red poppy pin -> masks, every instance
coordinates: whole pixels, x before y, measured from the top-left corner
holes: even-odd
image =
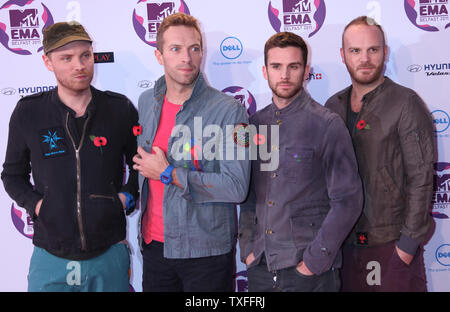
[[[371,129],[369,124],[367,124],[365,120],[360,120],[357,124],[356,126],[358,130],[364,130],[362,129],[369,130]]]
[[[138,126],[133,126],[133,132],[134,136],[138,136],[142,134],[142,126],[140,125],[136,125]]]
[[[91,135],[90,138],[93,142],[96,147],[100,147],[102,153],[102,147],[107,145],[107,140],[106,138],[101,136],[97,136]]]

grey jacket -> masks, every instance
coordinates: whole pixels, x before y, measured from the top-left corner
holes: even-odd
[[[415,254],[418,245],[425,240],[432,222],[429,212],[432,197],[433,165],[435,158],[434,139],[432,118],[425,104],[414,91],[395,83],[387,77],[383,83],[363,97],[363,104],[356,122],[364,120],[367,128],[360,130],[356,127],[350,130],[364,188],[364,206],[362,214],[349,238],[349,244],[361,245],[360,236],[364,233],[365,245],[374,246],[396,240],[399,248],[410,254]],[[330,97],[325,106],[340,115],[345,122],[347,119],[347,109],[351,86]]]
[[[250,161],[229,159],[217,157],[213,159],[204,153],[204,157],[199,156],[199,162],[194,166],[189,153],[183,154],[183,148],[197,146],[205,152],[212,145],[212,141],[219,138],[228,143],[227,148],[235,150],[238,146],[229,138],[233,135],[226,131],[227,125],[232,129],[235,124],[248,122],[247,114],[244,107],[232,98],[207,85],[200,72],[191,95],[185,102],[176,116],[175,127],[169,140],[167,160],[177,168],[177,177],[183,186],[183,190],[172,184],[165,186],[163,202],[164,242],[164,257],[169,258],[192,258],[218,255],[230,252],[235,244],[236,238],[235,204],[244,201],[247,195],[250,175]],[[149,153],[156,133],[160,118],[161,110],[166,90],[166,85],[164,75],[156,83],[154,88],[144,92],[139,99],[139,122],[143,129],[137,143]],[[142,216],[147,208],[148,190],[148,180],[139,174],[139,186],[141,193]],[[208,133],[208,129],[214,129],[214,125],[221,127],[223,133]],[[200,166],[200,170],[192,170]]]
[[[297,265],[302,259],[313,273],[319,274],[341,265],[341,246],[360,214],[362,207],[362,188],[350,137],[342,119],[313,100],[304,89],[297,98],[288,106],[280,110],[272,103],[251,117],[250,122],[258,127],[262,125],[279,125],[279,143],[273,142],[270,134],[267,135],[268,147],[279,150],[280,164],[275,171],[261,171],[261,157],[252,162],[252,175],[250,195],[241,208],[239,229],[241,254],[242,261],[253,251],[256,259],[249,267],[256,265],[264,252],[269,270],[277,270]]]

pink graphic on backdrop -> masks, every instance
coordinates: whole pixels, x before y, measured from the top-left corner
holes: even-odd
[[[174,13],[179,12],[190,14],[189,8],[183,0],[175,1],[168,1],[160,3],[161,2],[154,1],[140,0],[137,4],[133,12],[132,22],[136,33],[141,40],[152,47],[156,47],[156,34],[160,24],[164,18]]]
[[[448,0],[404,0],[404,4],[405,12],[408,18],[413,25],[422,30],[430,32],[436,32],[442,29],[446,29],[450,27],[449,9],[450,9],[449,5]]]
[[[43,3],[31,0],[11,0],[0,6],[0,43],[8,50],[16,54],[23,55],[31,55],[42,51],[42,30],[54,23],[53,18],[48,8]]]
[[[325,0],[270,0],[268,8],[268,16],[270,24],[276,32],[286,31],[290,31],[309,38],[315,35],[321,28],[325,22],[326,12]]]
[[[26,237],[32,239],[32,238],[34,234],[33,226],[33,222],[31,218],[24,208],[16,208],[14,204],[12,204],[11,207],[11,217],[13,224],[19,233],[20,233]]]

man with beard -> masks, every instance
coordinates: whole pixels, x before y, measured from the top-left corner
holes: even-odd
[[[342,42],[341,55],[351,77],[352,85],[334,95],[327,101],[326,106],[340,115],[344,120],[351,135],[357,158],[365,195],[363,212],[347,241],[344,250],[344,263],[342,273],[344,291],[426,291],[426,280],[424,268],[422,244],[426,238],[432,222],[429,213],[432,194],[433,162],[435,158],[433,138],[433,126],[431,116],[424,103],[414,91],[399,85],[383,75],[383,69],[388,50],[382,28],[372,19],[362,15],[349,23],[344,30]]]
[[[138,120],[137,110],[125,96],[108,91],[102,92],[91,86],[94,68],[94,59],[91,39],[83,27],[75,22],[67,23],[63,22],[54,24],[44,29],[43,45],[44,51],[43,60],[46,67],[55,74],[58,88],[25,97],[19,101],[10,119],[8,144],[1,176],[6,190],[18,205],[25,208],[34,221],[33,251],[28,278],[28,291],[129,291],[129,253],[126,244],[126,222],[124,210],[131,213],[138,195],[137,172],[131,169],[133,156],[136,151],[137,145],[133,130]],[[123,186],[124,166],[124,157],[130,169],[128,181]],[[34,184],[29,181],[31,172]]]
[[[138,140],[138,153],[133,159],[135,163],[134,168],[139,171],[139,185],[141,193],[142,220],[141,224],[143,265],[143,291],[217,291],[228,292],[233,290],[234,248],[236,236],[235,204],[243,201],[247,194],[250,175],[250,163],[248,159],[241,160],[229,159],[221,153],[226,151],[221,144],[227,141],[226,149],[234,155],[239,146],[233,142],[232,133],[227,133],[226,128],[249,123],[245,108],[233,98],[207,85],[200,68],[203,53],[202,36],[197,20],[193,17],[182,13],[175,13],[165,18],[158,29],[155,56],[164,69],[164,75],[156,83],[154,88],[143,93],[139,99],[139,120],[143,131]],[[215,151],[209,149],[213,144]]]
[[[266,42],[264,51],[265,59],[263,73],[273,93],[272,103],[251,117],[250,122],[259,129],[263,126],[279,126],[279,138],[274,140],[269,130],[265,137],[266,143],[257,147],[279,151],[280,166],[272,171],[263,171],[261,166],[265,161],[259,157],[252,164],[251,190],[248,198],[241,208],[239,231],[241,259],[248,266],[249,291],[338,291],[340,286],[339,271],[341,264],[341,245],[360,214],[362,205],[361,183],[357,170],[357,165],[350,138],[344,124],[337,114],[331,112],[313,100],[303,87],[303,81],[308,77],[307,46],[301,37],[289,32],[282,32],[274,35]]]

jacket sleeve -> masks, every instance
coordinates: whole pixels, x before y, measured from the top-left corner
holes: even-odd
[[[34,219],[36,218],[35,211],[36,205],[39,200],[43,198],[43,195],[36,191],[30,181],[31,166],[30,163],[30,151],[27,145],[23,125],[27,125],[21,119],[23,116],[23,102],[19,101],[10,118],[8,138],[7,149],[1,177],[6,191],[13,200],[21,207],[25,208],[30,216]]]
[[[397,244],[399,248],[409,254],[414,255],[420,243],[425,240],[431,225],[431,219],[429,214],[430,204],[432,199],[433,177],[433,163],[435,160],[435,151],[432,119],[430,114],[424,103],[416,93],[413,93],[403,108],[398,130],[400,141],[400,146],[403,157],[406,186],[405,194],[406,198],[406,207],[405,220],[401,232],[401,236]]]
[[[133,163],[132,159],[137,152],[137,138],[133,132],[133,127],[138,125],[138,113],[136,109],[132,103],[129,101],[127,102],[128,110],[127,134],[126,143],[124,152],[125,156],[125,160],[128,168],[128,179],[126,184],[121,188],[120,192],[126,192],[130,194],[134,197],[135,203],[137,203],[139,194],[138,189],[138,172],[133,169]],[[128,215],[133,211],[135,207],[132,207],[126,211]]]
[[[320,274],[330,269],[339,251],[344,240],[355,224],[362,210],[363,198],[361,180],[358,173],[357,163],[351,139],[347,129],[341,119],[336,115],[330,122],[324,133],[324,142],[321,148],[322,165],[325,176],[330,202],[330,209],[313,241],[306,248],[303,255],[303,260],[307,267],[315,274]]]
[[[234,143],[233,134],[223,129],[223,143],[225,147],[222,152],[220,160],[216,160],[219,165],[219,172],[212,172],[192,171],[187,168],[177,167],[177,177],[183,186],[182,197],[187,200],[191,200],[197,203],[219,202],[230,203],[240,203],[244,201],[247,196],[250,176],[250,161],[248,155],[248,148],[244,148],[246,154],[243,160],[239,160],[237,156],[239,145]],[[248,118],[244,107],[236,102],[233,109],[225,120],[225,125],[236,125],[242,123],[248,124]],[[230,151],[226,152],[227,149],[231,149],[235,156],[231,159],[226,159]]]

